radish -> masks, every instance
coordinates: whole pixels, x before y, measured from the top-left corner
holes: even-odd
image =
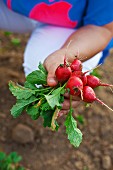
[[[82,71],[82,62],[78,59],[76,58],[71,64],[70,66],[72,71]]]
[[[70,90],[70,94],[73,95],[77,96],[82,92],[83,86],[82,80],[78,77],[75,76],[71,76],[68,81],[66,85],[66,88]]]
[[[80,78],[82,80],[84,87],[87,83],[87,78],[84,74],[84,73],[81,72],[83,71],[75,71],[73,72],[72,72],[71,76],[75,76]]]
[[[64,82],[68,80],[71,75],[72,72],[70,67],[67,65],[66,58],[64,58],[64,64],[60,64],[57,68],[55,72],[56,77],[59,82]]]
[[[104,103],[99,99],[97,98],[93,89],[89,86],[84,86],[83,89],[83,101],[89,103],[93,103],[91,102],[97,101],[101,104],[105,106],[112,111],[113,111],[113,110]]]
[[[87,78],[87,85],[93,88],[95,88],[99,86],[107,86],[112,87],[113,85],[108,84],[104,83],[101,83],[100,79],[97,77],[92,75],[88,75],[86,76]]]
[[[83,75],[81,78],[82,82],[83,82],[83,86],[85,86],[87,83],[87,76]]]
[[[82,76],[82,71],[73,71],[71,75],[71,77],[74,76],[81,78]]]

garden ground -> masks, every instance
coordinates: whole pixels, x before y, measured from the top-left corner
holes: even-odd
[[[23,165],[31,170],[96,170],[113,170],[113,112],[104,107],[97,103],[92,104],[91,106],[87,108],[82,105],[76,110],[75,118],[77,114],[83,115],[84,119],[84,124],[78,124],[83,134],[83,141],[78,149],[71,146],[65,133],[65,128],[63,124],[65,117],[59,118],[60,127],[58,132],[53,132],[47,128],[43,128],[41,119],[36,121],[31,120],[24,112],[19,118],[15,119],[10,115],[10,110],[14,103],[15,105],[15,99],[10,92],[8,88],[8,84],[9,80],[17,82],[21,84],[25,81],[24,73],[22,65],[23,59],[23,54],[26,43],[28,39],[29,35],[10,34],[10,35],[1,31],[0,34],[0,150],[9,153],[15,151],[23,157],[22,162]],[[107,58],[106,63],[98,68],[98,72],[101,76],[102,81],[108,83],[113,84],[113,55],[111,51],[111,55]],[[97,89],[96,93],[99,98],[107,104],[113,109],[113,92],[108,88],[103,87]],[[27,141],[26,138],[26,133],[27,135]]]

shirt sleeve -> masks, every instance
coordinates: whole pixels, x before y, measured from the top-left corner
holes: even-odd
[[[87,6],[86,13],[84,17],[84,25],[92,24],[94,25],[101,26],[109,23],[113,21],[113,0],[88,0]]]

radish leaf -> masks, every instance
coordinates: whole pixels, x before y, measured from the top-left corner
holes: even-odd
[[[82,141],[82,135],[81,131],[77,128],[77,123],[74,118],[73,119],[72,112],[73,112],[71,108],[70,111],[67,116],[65,121],[64,124],[66,127],[66,132],[68,136],[68,138],[71,144],[75,146],[73,147],[79,147],[79,146]]]
[[[33,105],[29,105],[26,109],[27,114],[31,116],[30,117],[34,120],[38,119],[39,115],[40,117],[40,111],[38,106],[37,108],[37,104]]]
[[[51,123],[53,112],[52,114],[52,110],[47,110],[46,112],[43,110],[41,110],[40,114],[43,118],[44,119],[43,126],[46,127],[51,127]]]
[[[52,92],[53,93],[49,95],[45,95],[45,97],[48,103],[52,109],[56,106],[60,107],[62,105],[60,103],[62,96],[65,92],[64,87],[60,87],[56,89]]]
[[[18,99],[27,99],[33,95],[35,94],[35,90],[29,89],[19,85],[11,81],[9,83],[9,88],[13,95]]]
[[[47,75],[47,71],[43,65],[43,63],[42,65],[40,61],[38,67],[38,68],[44,72],[45,74],[46,75]]]
[[[40,70],[36,70],[30,73],[26,78],[27,82],[32,83],[30,84],[35,84],[39,85],[43,84],[47,84],[47,73],[44,68],[42,64],[40,62],[39,69]]]
[[[13,116],[15,118],[19,116],[20,116],[21,113],[24,109],[25,111],[26,106],[27,106],[32,103],[38,100],[35,96],[31,96],[29,99],[25,100],[21,99],[22,100],[17,100],[17,103],[12,107],[11,112],[11,113]]]

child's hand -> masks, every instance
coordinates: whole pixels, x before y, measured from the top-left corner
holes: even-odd
[[[68,61],[69,62],[71,62],[72,58],[70,56],[70,50],[69,52],[68,50],[66,54],[66,50],[65,48],[62,49],[58,50],[53,53],[46,58],[44,62],[44,65],[48,73],[47,82],[49,86],[56,86],[58,82],[57,81],[55,75],[55,71],[56,69],[59,65],[64,63],[64,60],[65,54]],[[70,104],[69,94],[65,94],[65,99],[62,105],[62,109],[59,113],[59,117],[63,115],[68,113],[69,112]],[[72,103],[72,107],[74,108],[78,107],[79,104],[81,99],[78,97],[73,97],[72,100],[73,100]],[[71,55],[72,57],[72,54]]]
[[[71,53],[71,52],[67,50],[67,51],[66,53],[66,48],[62,48],[62,49],[56,51],[47,57],[44,62],[44,65],[48,73],[47,82],[49,86],[55,86],[57,85],[57,81],[55,77],[55,71],[56,69],[59,65],[64,63],[64,57],[66,56],[68,62],[71,62],[73,57],[74,59],[75,57],[75,55]]]
[[[67,92],[64,96],[65,98],[64,102],[62,104],[62,109],[59,113],[58,116],[61,117],[61,116],[66,114],[69,113],[70,105],[70,97],[68,93]],[[80,97],[76,96],[72,96],[72,107],[73,109],[77,108],[82,101]]]
[[[65,51],[63,50],[58,50],[56,51],[47,57],[44,62],[44,65],[48,73],[47,82],[49,86],[53,86],[57,85],[57,81],[55,77],[55,71],[58,66],[58,65],[62,64],[64,59],[65,53]]]

